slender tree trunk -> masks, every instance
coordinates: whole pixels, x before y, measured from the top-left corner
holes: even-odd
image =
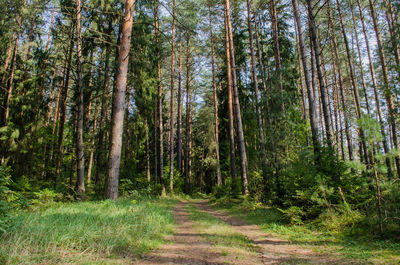
[[[77,131],[76,135],[77,169],[77,180],[75,188],[76,193],[79,195],[85,192],[85,184],[84,182],[85,178],[84,174],[85,166],[84,147],[83,138],[83,132],[84,128],[83,121],[84,103],[82,75],[82,61],[81,38],[81,25],[80,27],[81,19],[81,5],[80,0],[76,0],[76,30],[77,52],[77,90]]]
[[[233,37],[232,27],[230,13],[231,15],[230,6],[230,0],[225,0],[225,4],[227,16],[227,21],[229,41],[229,52],[231,59],[232,77],[233,99],[235,111],[237,131],[237,135],[239,148],[240,162],[241,173],[242,183],[242,192],[244,195],[248,195],[247,165],[247,157],[244,136],[241,114],[239,98],[238,85],[237,87],[236,68],[235,57]]]
[[[51,21],[49,29],[48,36],[46,44],[46,51],[48,51],[50,46],[51,38],[52,30],[54,21],[55,9],[55,7],[52,12]]]
[[[186,153],[185,169],[184,190],[186,194],[190,194],[191,171],[191,158],[192,146],[191,137],[192,131],[191,108],[191,89],[190,85],[191,81],[191,72],[190,49],[190,36],[187,36],[186,59],[186,87]]]
[[[149,184],[151,180],[150,171],[150,154],[149,137],[149,129],[147,117],[146,115],[145,120],[145,125],[146,143],[146,178],[148,182]]]
[[[353,89],[353,92],[356,110],[357,118],[360,119],[362,118],[361,105],[358,86],[354,70],[353,63],[351,56],[351,53],[346,33],[345,28],[343,17],[340,5],[338,0],[336,0],[338,13],[339,13],[339,19],[342,33],[346,50],[346,52],[350,73],[351,81]],[[363,151],[364,160],[366,165],[369,166],[368,150],[365,138],[365,134],[362,128],[359,128],[359,133],[362,147]]]
[[[172,36],[171,43],[172,41],[171,56],[171,82],[170,105],[170,169],[169,175],[170,179],[170,192],[173,193],[174,168],[174,96],[175,90],[174,92],[175,70],[175,0],[172,0]]]
[[[72,60],[73,44],[73,38],[70,38],[69,49],[67,57],[67,63],[66,72],[63,89],[61,96],[60,115],[60,121],[58,137],[57,156],[56,173],[54,177],[54,188],[56,188],[58,183],[58,176],[60,176],[63,157],[63,151],[64,131],[64,127],[66,119],[66,114],[68,102],[69,86],[71,67]],[[71,24],[71,36],[73,36],[74,30]]]
[[[96,103],[95,110],[93,120],[92,134],[91,147],[89,158],[88,168],[87,173],[87,184],[90,184],[91,182],[92,168],[93,167],[94,153],[95,138],[97,123],[98,107]]]
[[[183,48],[182,41],[180,41],[178,65],[178,82],[177,109],[177,165],[179,173],[182,174],[182,134],[181,130],[182,122],[182,58]]]
[[[263,174],[265,185],[270,186],[270,182],[267,175],[267,163],[265,146],[265,142],[263,126],[262,122],[260,106],[259,101],[259,96],[258,81],[257,76],[256,61],[254,47],[251,16],[251,5],[250,0],[246,0],[247,8],[247,23],[249,36],[250,50],[251,72],[251,76],[254,92],[255,104],[257,117],[258,131],[259,139],[260,143],[261,155]]]
[[[159,139],[159,161],[160,177],[160,181],[162,189],[161,194],[163,197],[166,194],[164,177],[164,160],[163,155],[164,157],[163,130],[163,89],[161,81],[161,69],[160,60],[158,59],[157,63],[158,85],[158,112],[159,110],[158,117]],[[159,34],[159,30],[158,25],[159,27],[158,14],[159,4],[157,0],[155,6],[154,12],[155,24],[155,36],[157,49],[156,52],[158,58],[160,58],[160,53]]]
[[[3,70],[2,77],[0,85],[0,88],[3,88],[3,85],[5,81],[7,74],[8,66],[10,62],[11,56],[12,55],[15,48],[13,45],[14,42],[15,44],[15,37],[16,33],[14,32],[11,38],[11,40],[12,40],[8,49],[7,52]]]
[[[274,48],[274,54],[276,69],[277,74],[278,72],[279,82],[279,86],[281,97],[281,101],[282,115],[285,116],[284,105],[284,99],[283,82],[281,68],[281,59],[279,43],[278,21],[276,20],[278,19],[277,15],[276,4],[275,0],[270,0],[270,12],[272,27],[273,34]]]
[[[116,200],[118,197],[119,173],[121,156],[122,140],[123,127],[125,110],[125,103],[127,79],[128,66],[131,37],[135,4],[135,0],[126,0],[124,19],[122,30],[122,37],[118,61],[118,72],[116,80],[116,88],[114,92],[111,134],[111,144],[109,160],[108,173],[105,189],[105,196],[110,199]]]
[[[292,0],[292,2],[297,29],[298,34],[298,38],[302,63],[304,75],[306,88],[307,92],[309,113],[311,129],[312,137],[314,152],[318,158],[320,151],[320,146],[318,128],[316,122],[315,103],[312,91],[310,74],[309,69],[307,63],[307,57],[304,40],[303,31],[301,23],[297,0]]]
[[[344,91],[342,74],[340,64],[340,62],[336,37],[334,30],[333,22],[330,10],[328,7],[328,23],[330,34],[332,48],[332,52],[334,55],[333,67],[334,77],[336,81],[336,72],[338,75],[338,80],[334,83],[338,83],[343,114],[345,126],[345,132],[347,143],[349,160],[352,161],[354,158],[353,154],[353,150],[350,132],[350,123],[347,114],[347,110],[345,102],[345,95]],[[338,101],[339,103],[339,98]]]
[[[331,122],[328,105],[326,85],[325,84],[323,77],[321,65],[321,51],[319,41],[317,38],[316,27],[314,12],[313,7],[312,0],[307,0],[308,14],[309,19],[310,23],[310,33],[313,46],[315,52],[315,56],[317,72],[319,82],[320,86],[321,100],[325,125],[326,134],[328,147],[332,147]]]
[[[104,70],[104,82],[101,99],[101,108],[99,124],[99,129],[97,137],[98,139],[97,145],[96,166],[96,174],[95,185],[98,189],[102,181],[104,172],[106,169],[106,162],[105,153],[106,151],[104,147],[105,125],[107,121],[107,101],[109,88],[110,78],[110,60],[111,48],[110,44],[106,44],[106,51]],[[109,23],[108,34],[111,34],[111,23]]]
[[[229,129],[230,151],[230,167],[232,182],[234,185],[236,180],[235,149],[234,130],[234,122],[232,92],[232,79],[231,62],[229,37],[228,28],[228,17],[227,12],[225,7],[224,11],[225,17],[225,44],[227,75],[227,80],[228,88],[227,86],[228,107]]]
[[[158,139],[157,133],[158,119],[157,120],[158,112],[158,100],[157,95],[154,95],[154,128],[153,132],[154,152],[154,183],[157,184],[158,178],[158,147],[157,143]]]
[[[209,21],[210,33],[211,51],[211,55],[212,77],[213,92],[214,110],[214,137],[216,148],[216,154],[217,176],[217,184],[218,186],[222,185],[222,180],[220,166],[219,142],[219,130],[218,109],[217,87],[216,81],[215,70],[215,61],[214,40],[212,24],[212,16],[210,6],[209,8]]]
[[[385,154],[389,154],[389,148],[387,140],[387,133],[385,132],[385,128],[383,120],[378,91],[378,87],[376,79],[375,68],[370,48],[369,39],[369,35],[366,28],[364,20],[364,15],[362,9],[360,0],[357,0],[357,4],[359,9],[360,18],[363,30],[364,37],[368,56],[370,71],[372,83],[374,91],[375,103],[378,119],[380,125],[380,129],[383,139],[382,141]],[[386,160],[386,164],[388,169],[388,175],[390,179],[393,173],[392,172],[392,166],[389,158],[387,156]]]
[[[17,34],[14,46],[13,54],[11,62],[10,70],[10,74],[7,86],[7,94],[4,105],[4,113],[3,120],[1,126],[6,126],[8,121],[9,113],[9,107],[13,89],[14,74],[15,72],[16,59],[18,50],[18,46],[20,35],[20,33],[17,33]]]
[[[394,105],[394,100],[392,92],[390,87],[387,67],[386,63],[386,59],[385,52],[383,47],[381,34],[379,28],[378,22],[375,14],[375,10],[374,3],[370,0],[369,2],[370,13],[373,23],[377,42],[380,60],[382,70],[384,87],[385,98],[387,103],[389,115],[389,122],[391,126],[393,144],[396,149],[398,148],[397,130],[396,121],[396,117],[397,111]],[[395,161],[397,172],[398,177],[400,177],[400,160],[399,155],[395,156]]]
[[[262,59],[261,52],[262,48],[260,42],[259,33],[257,27],[257,21],[254,23],[256,36],[257,52],[257,57],[259,66],[261,74],[263,89],[264,93],[268,92],[267,91],[266,79],[265,68]],[[269,114],[270,110],[269,103],[267,99],[265,102],[265,107],[267,119],[268,124],[271,125],[271,119]]]

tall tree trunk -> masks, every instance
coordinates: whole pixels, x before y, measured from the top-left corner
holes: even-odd
[[[346,52],[350,73],[351,81],[353,89],[353,92],[356,110],[357,118],[360,119],[362,118],[361,105],[359,93],[359,90],[357,82],[353,65],[353,62],[351,57],[351,53],[346,33],[345,28],[343,17],[340,5],[338,0],[336,0],[338,13],[339,13],[339,19],[342,33],[346,50]],[[366,143],[364,130],[361,128],[359,128],[360,139],[361,141],[363,152],[364,160],[366,165],[369,166],[369,162],[367,145]]]
[[[297,29],[301,58],[303,69],[308,100],[310,122],[312,137],[314,152],[318,158],[320,151],[320,146],[318,128],[316,122],[315,103],[312,91],[310,74],[309,69],[307,63],[307,56],[305,48],[304,38],[303,33],[298,6],[298,0],[292,0],[292,2]]]
[[[178,82],[177,109],[177,165],[179,173],[182,174],[182,134],[181,130],[182,122],[182,58],[183,48],[182,41],[180,41],[178,65]]]
[[[46,51],[48,51],[50,46],[51,39],[51,35],[54,21],[55,9],[55,7],[52,12],[51,20],[49,28],[48,36],[46,44]]]
[[[230,0],[225,0],[225,5],[227,16],[227,20],[229,43],[229,52],[231,59],[232,77],[233,99],[234,105],[237,130],[237,135],[239,148],[240,162],[241,173],[242,183],[242,192],[244,195],[248,195],[247,165],[247,157],[244,136],[241,114],[239,98],[238,85],[237,87],[236,68],[233,36],[231,20]]]
[[[163,128],[163,87],[161,81],[161,69],[160,60],[158,59],[157,62],[158,87],[158,117],[159,139],[159,160],[160,180],[161,188],[162,186],[161,195],[164,196],[166,195],[164,176],[164,160],[163,155],[164,157]],[[158,19],[159,5],[158,0],[157,0],[155,4],[154,14],[155,24],[155,29],[156,49],[157,59],[160,58],[160,54],[159,31],[159,17]]]
[[[371,78],[374,91],[375,103],[378,119],[380,125],[380,129],[382,136],[382,142],[385,154],[389,154],[389,148],[387,140],[387,134],[385,130],[385,126],[383,120],[378,91],[378,87],[376,79],[375,68],[370,48],[369,39],[369,35],[366,28],[364,20],[364,15],[362,9],[360,0],[357,0],[358,9],[359,9],[360,18],[363,30],[364,37],[367,51],[369,63]],[[391,163],[390,158],[386,157],[386,165],[388,169],[388,175],[390,179],[393,173],[392,172],[392,167]]]
[[[172,0],[172,36],[171,43],[172,41],[171,56],[171,81],[170,104],[170,169],[169,175],[170,179],[170,192],[173,193],[174,168],[174,95],[175,67],[175,0]]]
[[[0,84],[0,88],[3,88],[3,85],[5,81],[7,74],[8,66],[10,62],[11,56],[12,55],[15,48],[13,45],[14,42],[15,44],[15,37],[16,33],[14,32],[12,35],[11,40],[12,40],[9,47],[7,51],[6,58],[4,64],[2,76],[1,82]]]
[[[13,87],[14,75],[15,71],[16,59],[18,50],[18,46],[20,35],[18,32],[15,41],[13,54],[11,62],[10,70],[10,74],[7,86],[7,93],[4,104],[4,112],[3,119],[1,123],[2,126],[6,126],[8,121],[9,113],[9,108]]]
[[[95,185],[98,189],[102,181],[104,172],[106,169],[106,162],[105,153],[106,151],[104,147],[105,125],[107,121],[107,101],[109,88],[110,78],[110,62],[111,46],[109,42],[105,47],[106,51],[104,70],[104,82],[101,99],[101,108],[99,124],[99,130],[97,136],[98,140],[97,144],[96,165],[96,173]],[[111,23],[109,23],[108,34],[111,34]]]
[[[219,130],[218,109],[217,87],[216,81],[215,70],[215,61],[214,40],[212,24],[212,18],[211,9],[209,6],[209,21],[210,33],[211,51],[211,55],[212,77],[213,92],[214,112],[214,137],[216,148],[216,154],[217,176],[217,184],[218,186],[222,185],[222,180],[220,166],[219,142]]]
[[[80,0],[76,0],[76,30],[77,52],[77,85],[76,83],[77,89],[77,131],[76,135],[77,169],[77,180],[75,188],[75,191],[79,197],[79,195],[85,192],[85,184],[84,182],[85,178],[84,174],[85,166],[84,149],[83,136],[83,132],[84,128],[83,121],[84,103],[82,75],[82,61],[81,38],[81,25],[80,27],[81,19],[81,5]]]
[[[87,184],[90,184],[91,182],[92,169],[93,165],[94,155],[94,150],[95,138],[97,122],[98,108],[97,104],[96,103],[95,111],[93,119],[92,136],[91,144],[91,148],[89,156],[89,160],[87,174]]]
[[[122,140],[123,127],[125,110],[125,103],[127,79],[128,66],[131,37],[135,4],[135,0],[126,0],[125,9],[124,20],[122,28],[122,37],[118,61],[118,72],[116,80],[116,87],[114,92],[113,105],[111,135],[111,145],[109,158],[108,173],[105,189],[105,196],[110,199],[116,200],[118,197],[119,173],[121,156]]]
[[[325,84],[322,72],[321,63],[321,52],[319,40],[317,38],[317,32],[313,7],[312,0],[307,0],[308,14],[309,19],[310,23],[310,33],[313,46],[315,53],[316,66],[319,83],[320,87],[321,99],[322,106],[324,119],[326,134],[328,147],[332,148],[332,143],[331,122],[330,115],[328,105],[326,85]]]
[[[185,169],[184,190],[186,194],[190,194],[191,171],[191,158],[192,146],[191,137],[192,131],[191,108],[191,90],[190,86],[191,80],[191,72],[190,49],[190,36],[187,36],[186,59],[186,116],[186,142]]]
[[[234,185],[236,181],[236,172],[235,153],[234,120],[233,109],[232,82],[232,78],[230,49],[229,37],[228,28],[228,16],[226,8],[224,9],[225,41],[225,46],[227,74],[227,82],[228,88],[227,86],[228,107],[229,129],[230,151],[230,167],[232,182]]]
[[[362,60],[362,53],[361,53],[359,40],[357,28],[357,24],[354,11],[354,7],[352,1],[350,1],[351,10],[352,16],[353,26],[353,30],[355,35],[357,51],[358,62],[360,70],[360,74],[362,79],[362,84],[364,92],[364,97],[366,105],[367,113],[370,114],[370,106],[368,97],[367,88]]]
[[[396,117],[397,111],[394,105],[394,100],[392,92],[390,87],[385,53],[383,46],[381,34],[379,28],[378,22],[375,14],[375,10],[374,3],[370,0],[369,1],[370,14],[373,22],[378,48],[383,77],[384,85],[384,92],[389,114],[389,124],[391,125],[392,137],[394,148],[398,148],[397,130],[396,121]],[[398,177],[400,177],[400,160],[399,155],[395,156],[395,161],[397,172]]]
[[[155,94],[154,97],[154,123],[153,138],[154,158],[154,183],[157,184],[158,178],[158,143],[157,145],[158,139],[157,133],[158,121],[158,98],[158,94]]]
[[[281,98],[280,97],[281,103],[282,115],[285,116],[284,105],[284,99],[283,82],[281,68],[281,59],[279,43],[278,20],[277,13],[276,4],[275,0],[270,0],[270,12],[272,28],[274,45],[274,54],[276,69],[277,75],[278,73],[280,94]]]
[[[54,177],[54,188],[56,188],[58,183],[58,176],[60,176],[63,157],[63,151],[64,131],[64,127],[66,119],[68,101],[69,87],[70,76],[72,59],[73,45],[73,38],[70,38],[69,49],[67,57],[67,62],[65,79],[63,83],[63,90],[61,95],[60,116],[60,121],[58,137],[57,156],[56,173]],[[73,36],[74,30],[73,25],[71,25],[71,36]]]
[[[246,0],[247,8],[247,23],[249,36],[250,50],[251,72],[252,86],[253,84],[256,112],[257,116],[258,132],[260,144],[263,175],[265,185],[270,186],[270,182],[267,173],[267,163],[265,146],[265,142],[263,126],[262,122],[260,106],[259,101],[259,95],[258,82],[256,64],[253,35],[252,29],[251,12],[251,5],[250,0]]]
[[[146,144],[146,178],[148,182],[149,184],[151,180],[150,171],[150,154],[149,137],[149,129],[147,117],[146,115],[145,120],[145,126]]]
[[[353,154],[353,150],[351,138],[350,128],[350,124],[347,113],[347,108],[345,102],[345,95],[344,91],[342,74],[340,64],[340,62],[336,37],[334,30],[333,22],[330,10],[328,7],[328,24],[330,37],[331,41],[333,57],[334,58],[333,63],[333,68],[335,83],[339,85],[340,98],[345,126],[345,132],[347,143],[349,160],[352,161],[354,157]],[[336,80],[336,73],[338,74],[338,78],[337,83]],[[339,98],[338,101],[339,103]]]

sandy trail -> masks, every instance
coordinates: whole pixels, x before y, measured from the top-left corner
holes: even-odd
[[[232,226],[235,232],[246,236],[252,243],[257,251],[253,252],[246,250],[235,248],[216,246],[211,242],[207,242],[202,233],[194,229],[194,222],[190,220],[189,214],[185,208],[186,202],[182,202],[176,205],[174,209],[174,216],[176,224],[175,233],[167,238],[173,244],[165,244],[158,249],[133,263],[142,265],[155,264],[172,264],[205,265],[235,264],[242,265],[265,264],[342,264],[333,259],[296,245],[291,244],[287,241],[267,235],[254,225],[249,225],[239,219],[232,217],[210,207],[206,201],[194,203],[199,209],[214,216]]]
[[[260,264],[343,264],[343,262],[331,257],[317,253],[310,249],[305,248],[298,245],[292,244],[288,241],[268,235],[262,231],[255,225],[250,225],[241,220],[223,213],[210,207],[207,201],[202,201],[195,204],[201,209],[201,210],[216,217],[217,218],[229,224],[240,233],[248,237],[259,250]]]

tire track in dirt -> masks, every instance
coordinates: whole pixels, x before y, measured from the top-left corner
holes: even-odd
[[[255,225],[250,225],[239,219],[225,214],[210,207],[207,201],[202,201],[194,204],[201,210],[225,222],[233,227],[239,233],[249,238],[258,249],[260,262],[259,264],[355,264],[353,263],[344,263],[338,259],[314,252],[313,250],[289,243],[291,241],[284,240],[268,235],[262,231]]]
[[[202,238],[202,234],[197,231],[193,228],[194,222],[190,220],[188,211],[184,208],[188,203],[181,202],[176,205],[174,209],[174,215],[176,226],[174,235],[168,237],[167,240],[173,243],[163,245],[158,249],[151,253],[145,255],[139,260],[133,263],[142,265],[171,264],[204,265],[212,265],[241,264],[245,265],[262,264],[255,253],[240,253],[241,255],[240,260],[235,260],[239,258],[234,255],[227,256],[220,248]]]

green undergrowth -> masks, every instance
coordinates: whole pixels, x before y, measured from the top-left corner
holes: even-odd
[[[258,203],[252,203],[246,200],[238,199],[225,199],[223,200],[212,200],[212,206],[228,214],[235,216],[244,220],[248,223],[258,225],[264,232],[290,241],[295,244],[311,247],[316,251],[328,254],[336,254],[341,258],[348,259],[360,264],[400,264],[400,243],[393,240],[384,240],[359,233],[355,234],[353,230],[349,228],[343,228],[340,224],[344,222],[348,222],[349,216],[339,216],[332,214],[324,220],[317,222],[304,223],[300,225],[293,224],[283,212],[278,209],[267,207]],[[359,218],[359,216],[354,216],[354,218]]]
[[[206,213],[202,211],[197,207],[192,204],[190,204],[186,206],[187,211],[188,209],[190,219],[195,222],[195,230],[199,232],[201,237],[207,241],[212,243],[217,246],[244,249],[248,251],[255,252],[256,248],[252,243],[252,241],[245,236],[241,234],[236,232],[231,226],[210,214]]]
[[[127,258],[132,259],[155,248],[162,243],[165,235],[172,233],[174,220],[172,210],[176,202],[176,199],[164,198],[162,199],[142,199],[136,200],[122,199],[115,202],[110,200],[67,203],[60,203],[47,208],[36,210],[35,212],[23,211],[18,212],[10,221],[11,225],[7,231],[0,236],[0,264],[107,264],[118,263]]]

